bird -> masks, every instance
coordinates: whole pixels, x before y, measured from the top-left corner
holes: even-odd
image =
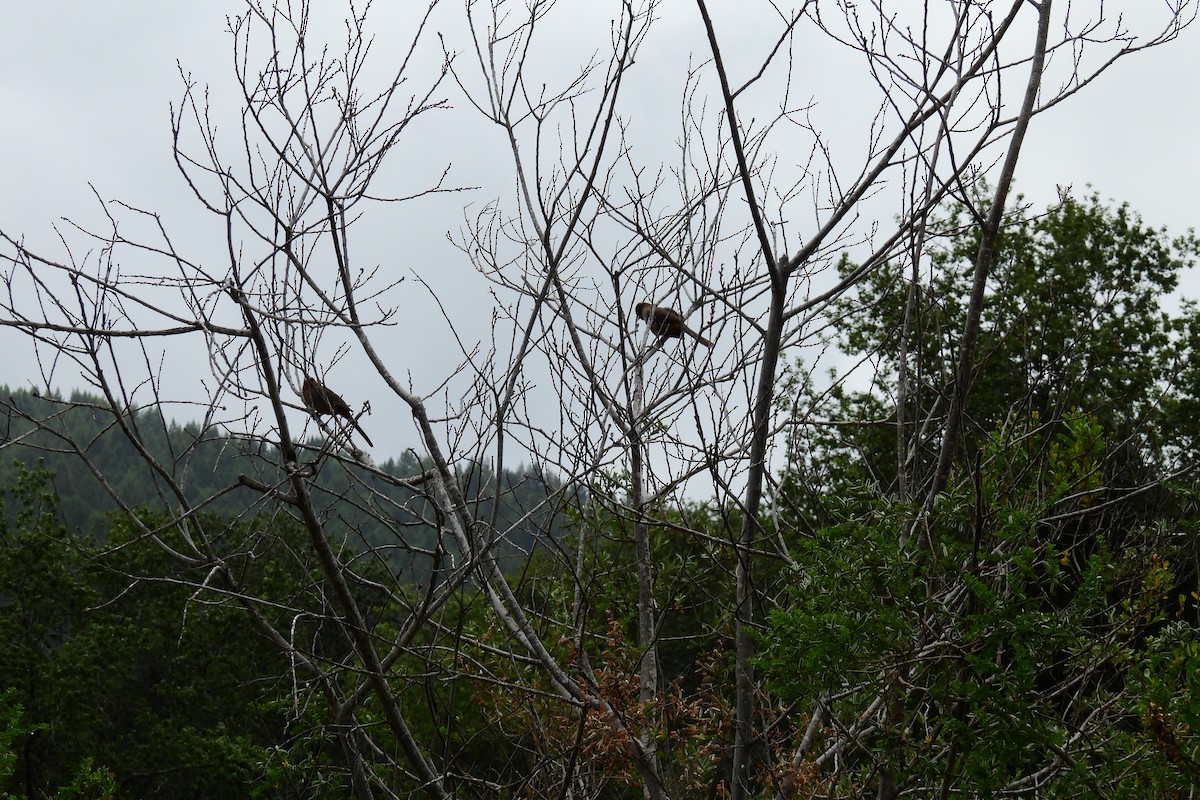
[[[348,405],[341,396],[334,392],[312,377],[306,375],[302,386],[301,395],[304,405],[317,417],[329,414],[340,416],[348,420],[363,437],[369,446],[373,447],[373,443],[359,424]]]
[[[654,306],[646,302],[636,304],[635,311],[636,315],[648,325],[651,331],[662,337],[681,338],[682,334],[686,333],[692,337],[700,344],[706,347],[712,347],[712,343],[687,326],[681,314],[670,308]]]

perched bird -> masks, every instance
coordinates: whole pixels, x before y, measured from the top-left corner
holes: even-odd
[[[681,338],[682,333],[687,333],[703,346],[712,347],[712,343],[688,327],[685,323],[682,315],[670,308],[654,306],[645,302],[640,302],[635,308],[636,315],[646,322],[652,332],[662,337]]]
[[[350,408],[341,396],[334,392],[312,377],[306,376],[302,386],[301,396],[305,406],[317,417],[329,414],[343,417],[351,423],[363,437],[369,447],[374,445],[353,415]]]

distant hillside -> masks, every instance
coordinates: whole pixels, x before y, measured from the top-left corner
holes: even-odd
[[[120,428],[105,399],[76,391],[66,400],[0,386],[0,487],[13,484],[17,462],[27,465],[40,463],[54,474],[65,524],[82,535],[102,535],[109,514],[117,508],[105,483],[130,505],[152,508],[178,507],[178,501],[161,475],[149,467]],[[166,420],[156,408],[130,411],[124,418],[146,444],[147,449],[181,485],[188,502],[194,505],[208,501],[203,510],[227,517],[261,509],[262,493],[238,483],[241,474],[271,486],[282,480],[277,450],[260,441],[233,437],[220,430]],[[365,469],[329,458],[322,462],[314,483],[322,490],[317,496],[330,530],[352,542],[381,543],[397,553],[394,530],[378,522],[379,516],[405,528],[405,543],[413,548],[430,549],[434,542],[434,508],[418,490],[399,487]],[[501,554],[522,561],[540,538],[558,536],[562,520],[544,500],[562,485],[557,478],[518,468],[504,472],[497,528],[502,532],[510,527]],[[460,474],[460,483],[479,515],[491,514],[492,474],[482,466]],[[378,468],[389,476],[411,477],[425,469],[415,455],[406,454],[398,460],[390,459]],[[75,449],[77,443],[96,467],[94,473]]]

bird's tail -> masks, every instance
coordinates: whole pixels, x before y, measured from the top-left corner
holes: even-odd
[[[368,446],[373,447],[373,443],[360,425],[357,420],[352,420],[354,427],[363,438],[366,442]]]
[[[685,326],[684,330],[700,344],[711,349],[713,343],[693,330]]]

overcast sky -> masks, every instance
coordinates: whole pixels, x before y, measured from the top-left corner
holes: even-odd
[[[219,95],[234,100],[225,17],[242,6],[230,1],[107,0],[103,2],[5,2],[0,38],[0,228],[25,234],[28,245],[54,249],[52,224],[64,216],[95,224],[101,220],[88,183],[107,198],[120,198],[187,226],[197,219],[194,202],[172,164],[167,105],[179,98],[181,84],[176,62]],[[1148,223],[1181,233],[1196,224],[1200,163],[1196,141],[1200,128],[1200,27],[1193,27],[1175,43],[1127,58],[1074,98],[1035,120],[1018,169],[1018,188],[1037,204],[1051,201],[1057,185],[1092,186],[1104,197],[1128,202]],[[495,127],[435,124],[416,135],[432,137],[452,155],[459,182],[482,187],[469,196],[453,195],[406,208],[389,245],[411,259],[445,265],[438,275],[469,295],[481,327],[488,320],[486,284],[472,279],[470,266],[445,241],[444,232],[460,228],[465,203],[481,204],[509,192],[510,171]],[[665,63],[683,63],[688,54],[675,51],[678,41],[697,49],[695,5],[674,1],[663,3],[658,47]],[[4,355],[0,383],[28,387],[38,383],[37,368],[23,337],[0,331]],[[735,63],[739,48],[762,48],[757,29],[730,5],[718,21],[723,43]],[[408,156],[414,182],[440,171],[443,161]],[[635,86],[632,102],[653,110],[661,85]],[[461,5],[448,2],[434,26],[453,34]],[[1140,13],[1162,14],[1163,3],[1138,0],[1127,5],[1133,28]],[[378,3],[379,37],[388,29],[388,13],[403,12],[399,4]],[[574,58],[569,30],[547,58]],[[420,315],[415,313],[405,336],[420,332]],[[813,76],[827,85],[840,79],[836,73]],[[426,353],[431,366],[441,366],[445,359]],[[433,380],[434,368],[426,377],[415,363],[418,380]],[[1200,296],[1190,279],[1182,293]],[[595,25],[595,20],[578,19],[578,26]]]

